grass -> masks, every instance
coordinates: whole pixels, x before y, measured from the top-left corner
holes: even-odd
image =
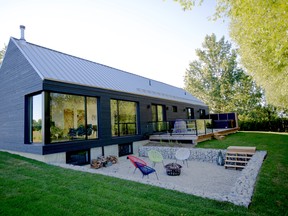
[[[257,182],[252,202],[249,208],[240,207],[229,203],[215,201],[143,184],[100,175],[64,169],[14,155],[0,152],[0,215],[105,215],[234,215],[287,215],[288,201],[288,135],[279,134],[253,133],[239,132],[239,133],[227,136],[223,141],[214,140],[201,143],[196,147],[207,148],[226,148],[230,145],[249,146],[256,146],[258,150],[266,150],[269,154],[264,162]]]

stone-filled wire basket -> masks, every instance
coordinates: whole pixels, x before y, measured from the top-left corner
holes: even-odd
[[[170,163],[166,165],[165,166],[165,167],[167,175],[172,176],[179,176],[181,174],[181,170],[182,166],[176,163]]]

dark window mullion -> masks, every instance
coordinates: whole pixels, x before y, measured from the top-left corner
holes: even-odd
[[[25,99],[25,108],[27,111],[25,117],[24,137],[24,142],[25,144],[29,144],[33,143],[33,128],[32,130],[33,122],[32,116],[33,110],[33,101],[32,96],[26,96]]]
[[[160,121],[159,120],[158,115],[158,106],[156,104],[156,122]]]
[[[32,145],[33,142],[33,96],[29,98],[29,141]]]
[[[50,121],[50,102],[51,104],[50,97],[50,93],[48,92],[44,92],[44,116],[45,116],[43,120],[44,120],[44,144],[48,144],[51,143],[50,132],[50,126],[51,128]]]
[[[87,98],[85,95],[84,100],[84,106],[85,120],[85,140],[89,139],[88,138],[87,133]]]
[[[120,136],[120,124],[119,109],[119,100],[116,101],[117,107],[117,135]]]

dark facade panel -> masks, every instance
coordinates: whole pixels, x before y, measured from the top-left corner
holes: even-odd
[[[0,96],[1,100],[0,107],[0,148],[9,150],[26,152],[40,154],[48,154],[71,151],[76,151],[110,145],[130,143],[142,140],[147,138],[147,126],[152,120],[152,113],[151,106],[154,104],[159,105],[163,105],[166,116],[164,120],[171,121],[178,119],[187,119],[187,107],[195,109],[195,118],[199,118],[199,110],[204,108],[208,114],[208,107],[184,103],[165,99],[133,94],[110,90],[66,83],[48,80],[42,80],[14,43],[10,41],[5,59],[0,70]],[[28,124],[27,114],[25,119],[25,112],[27,112],[27,98],[32,94],[43,91],[45,91],[45,102],[49,100],[49,92],[53,92],[89,96],[98,98],[98,138],[94,140],[87,140],[49,144],[49,137],[45,141],[46,145],[40,144],[24,144],[24,134],[27,133]],[[138,120],[139,126],[137,135],[121,137],[112,137],[111,132],[110,99],[133,101],[138,104]],[[49,109],[45,109],[45,116],[46,128],[45,132],[49,133]],[[173,112],[172,107],[177,107]]]
[[[28,146],[24,145],[24,127],[25,129],[24,119],[25,95],[42,90],[42,81],[26,59],[19,50],[14,43],[10,41],[10,43],[6,52],[4,61],[0,70],[0,96],[1,100],[0,107],[0,138],[0,148],[9,150],[18,151],[38,153],[42,153],[42,148],[34,145]]]
[[[57,81],[45,80],[43,85],[43,89],[48,92],[56,92],[89,96],[96,97],[98,98],[98,139],[77,141],[65,143],[49,144],[44,146],[43,154],[48,154],[69,151],[75,151],[94,147],[98,147],[117,144],[123,144],[143,140],[148,138],[147,136],[148,128],[147,130],[148,123],[152,121],[152,117],[151,104],[159,104],[165,106],[166,120],[169,121],[173,121],[180,118],[185,119],[187,118],[187,107],[194,108],[196,119],[200,114],[195,112],[200,109],[206,109],[208,114],[208,108],[206,107],[196,105],[181,103],[180,102],[164,100],[160,98],[153,98],[145,96],[129,94],[130,93],[119,92],[97,88],[90,87],[58,82]],[[111,137],[111,127],[110,104],[110,99],[124,100],[137,102],[139,109],[138,117],[139,127],[138,135],[133,136],[115,137]],[[173,112],[172,106],[177,106],[179,112]]]

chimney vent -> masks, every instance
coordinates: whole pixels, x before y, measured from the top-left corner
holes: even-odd
[[[20,40],[25,41],[26,41],[24,36],[25,26],[24,25],[20,25],[20,27],[21,35]]]

